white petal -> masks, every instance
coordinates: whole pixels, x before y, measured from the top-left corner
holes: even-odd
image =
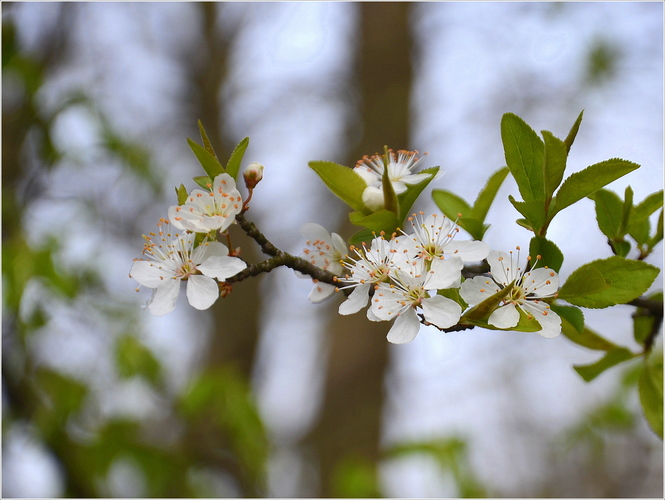
[[[401,179],[402,182],[408,184],[412,185],[417,184],[431,177],[431,174],[424,174],[420,173],[418,174],[414,174],[403,176]]]
[[[169,279],[164,282],[157,288],[156,288],[146,304],[149,311],[154,315],[159,316],[164,315],[172,311],[175,307],[176,300],[179,293],[180,285],[180,279]]]
[[[413,308],[410,307],[396,318],[394,323],[387,335],[387,340],[392,343],[401,344],[411,342],[418,334],[420,327],[420,323],[417,314]]]
[[[433,297],[424,299],[422,303],[422,307],[425,318],[427,321],[441,328],[448,328],[454,325],[459,321],[462,311],[461,306],[454,301],[440,295],[437,295]]]
[[[494,294],[499,291],[499,286],[490,278],[482,276],[475,276],[474,278],[465,280],[461,285],[460,292],[461,297],[470,305],[475,305],[480,303]]]
[[[376,316],[372,310],[372,308],[368,308],[367,311],[367,318],[371,321],[377,322],[381,321],[385,321],[384,320]]]
[[[207,258],[203,263],[198,265],[197,269],[201,271],[204,275],[223,281],[245,269],[247,266],[245,262],[238,258],[234,257],[213,255],[213,256]]]
[[[404,304],[404,293],[397,290],[384,283],[380,283],[374,294],[372,300],[371,308],[374,315],[384,321],[388,321],[398,316],[402,310],[411,307]]]
[[[461,272],[464,266],[462,259],[457,257],[448,257],[444,259],[432,259],[430,271],[431,274],[426,283],[426,289],[441,289],[450,287],[460,280]]]
[[[515,274],[515,270],[511,268],[511,260],[509,255],[504,252],[493,250],[491,250],[488,255],[487,260],[490,266],[491,273],[497,282],[507,285],[511,283],[514,279]]]
[[[445,254],[454,254],[454,255],[461,258],[464,262],[474,262],[481,261],[488,257],[490,248],[485,242],[479,241],[461,241],[453,240],[445,245]]]
[[[557,273],[550,269],[541,268],[537,268],[525,274],[522,281],[522,285],[528,293],[534,293],[536,296],[541,297],[552,295],[558,290],[559,284],[559,278]]]
[[[308,297],[311,303],[319,303],[329,298],[335,291],[336,287],[332,285],[325,283],[317,282],[314,286]]]
[[[377,183],[381,183],[381,176],[369,168],[367,167],[357,167],[352,170],[361,177],[365,181],[368,186]]]
[[[306,223],[301,227],[300,232],[304,239],[312,244],[316,241],[329,242],[331,241],[331,235],[324,227],[319,224],[315,223]]]
[[[507,305],[500,307],[493,312],[488,319],[488,323],[499,328],[510,328],[515,326],[519,321],[519,312],[514,304],[507,304]]]
[[[561,318],[549,308],[546,302],[525,301],[522,306],[528,313],[532,314],[542,327],[542,330],[535,332],[546,338],[554,338],[561,334]]]
[[[194,275],[189,277],[187,285],[186,294],[190,304],[195,308],[201,310],[209,308],[217,299],[219,295],[219,289],[217,283],[211,278],[199,275]]]
[[[348,253],[348,249],[345,242],[341,236],[336,233],[332,233],[331,236],[334,250],[336,250],[342,257]]]
[[[134,262],[130,271],[130,277],[136,280],[141,285],[151,288],[156,288],[162,286],[166,280],[171,279],[175,276],[173,272],[166,268],[160,268],[160,265],[154,262],[140,260]]]
[[[368,283],[357,286],[343,303],[339,307],[339,314],[344,315],[352,314],[357,312],[367,305],[369,297],[368,293],[370,289],[370,284]]]

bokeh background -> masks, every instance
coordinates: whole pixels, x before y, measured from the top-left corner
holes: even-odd
[[[615,156],[642,164],[641,169],[609,186],[619,194],[630,183],[638,201],[663,186],[663,4],[646,2],[216,3],[2,3],[2,197],[3,306],[2,341],[2,497],[206,497],[278,496],[429,497],[663,497],[663,447],[641,416],[633,366],[617,367],[587,385],[571,368],[600,357],[560,337],[549,341],[536,335],[475,330],[447,334],[425,327],[410,345],[389,345],[384,338],[389,325],[335,314],[341,297],[314,306],[306,300],[312,283],[283,268],[235,286],[232,294],[204,313],[191,309],[182,295],[175,312],[156,319],[141,308],[150,291],[137,291],[127,271],[142,249],[142,238],[175,200],[174,187],[202,173],[185,140],[198,139],[197,120],[201,119],[219,156],[224,159],[245,135],[251,138],[245,161],[261,161],[267,169],[247,214],[278,247],[298,255],[303,247],[298,230],[305,222],[317,222],[347,238],[354,232],[343,206],[307,166],[308,160],[329,160],[352,166],[361,156],[390,148],[428,151],[424,166],[440,165],[446,174],[435,184],[472,201],[491,173],[504,165],[499,126],[502,113],[515,112],[533,126],[564,138],[582,108],[585,117],[568,161],[570,172]],[[586,199],[558,216],[548,234],[564,252],[563,279],[583,263],[612,254],[595,222],[592,201]],[[519,216],[506,199],[518,189],[507,179],[489,216],[488,244],[503,251],[528,244],[529,234],[513,222]],[[634,348],[629,306],[586,312],[586,323],[613,341]],[[261,259],[252,242],[232,233],[247,260]],[[436,209],[426,191],[416,208],[429,211]],[[647,261],[663,268],[660,254]]]

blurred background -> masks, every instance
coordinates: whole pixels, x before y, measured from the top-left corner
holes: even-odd
[[[503,112],[515,112],[533,126],[564,138],[582,108],[585,117],[569,158],[569,172],[617,156],[643,165],[609,187],[620,194],[629,183],[638,202],[663,185],[663,4],[642,2],[564,3],[324,3],[2,3],[2,493],[3,497],[482,497],[663,497],[663,447],[640,413],[634,365],[618,366],[587,385],[571,366],[592,363],[600,356],[561,337],[551,340],[524,333],[475,330],[447,334],[425,327],[410,345],[389,345],[385,339],[389,324],[336,315],[341,296],[314,306],[306,300],[312,284],[284,268],[234,286],[233,293],[204,312],[194,311],[182,295],[174,313],[156,319],[141,308],[150,293],[127,277],[133,258],[141,256],[142,238],[176,200],[173,188],[202,173],[185,139],[198,140],[197,120],[201,119],[222,162],[244,136],[251,138],[244,162],[259,161],[267,168],[247,214],[280,249],[299,254],[304,246],[298,228],[313,221],[347,238],[353,233],[344,204],[329,193],[306,162],[327,159],[351,166],[361,157],[388,147],[428,151],[424,166],[440,165],[446,174],[434,184],[472,201],[491,173],[504,165],[499,125]],[[612,254],[596,224],[592,201],[586,200],[559,215],[547,235],[564,251],[563,279],[581,264]],[[518,189],[508,178],[488,216],[490,247],[506,251],[529,242],[530,234],[513,222],[519,216],[506,199]],[[634,348],[630,305],[585,312],[587,324],[615,342]],[[250,261],[262,259],[252,242],[232,230],[233,241]],[[427,190],[415,207],[427,211],[436,209]],[[647,259],[662,268],[661,255]]]

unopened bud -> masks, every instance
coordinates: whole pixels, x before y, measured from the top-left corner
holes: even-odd
[[[245,184],[248,189],[252,189],[262,180],[264,167],[263,165],[257,162],[251,162],[245,169],[243,173]]]
[[[363,192],[362,196],[362,200],[366,207],[373,212],[375,212],[383,208],[385,203],[384,199],[384,195],[382,189],[374,186],[368,186]]]

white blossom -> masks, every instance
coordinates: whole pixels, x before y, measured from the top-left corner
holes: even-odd
[[[182,230],[205,233],[215,230],[224,231],[234,222],[236,215],[242,210],[242,199],[234,180],[228,173],[223,173],[216,176],[210,191],[195,189],[190,193],[184,204],[171,206],[168,211],[168,216],[173,226]]]
[[[422,259],[411,261],[407,267],[402,267],[390,275],[390,282],[382,282],[376,285],[371,306],[368,312],[368,318],[375,321],[386,321],[395,320],[387,336],[388,341],[395,343],[406,343],[412,341],[419,332],[420,322],[417,310],[421,309],[425,321],[443,329],[451,327],[459,321],[462,310],[457,302],[430,291],[447,288],[458,280],[464,264],[458,256],[453,258],[438,259],[428,262]]]
[[[492,312],[488,320],[489,324],[498,328],[509,329],[517,325],[520,317],[518,307],[529,317],[535,318],[542,327],[537,333],[546,338],[552,338],[558,336],[561,332],[561,318],[552,311],[545,298],[555,297],[559,286],[559,278],[556,272],[546,267],[532,269],[526,272],[519,265],[519,255],[513,260],[513,251],[509,255],[504,252],[491,250],[487,259],[490,265],[491,277],[477,276],[462,283],[460,293],[463,299],[472,306],[479,303],[513,283],[513,289],[496,310]]]
[[[343,239],[336,233],[330,233],[321,225],[314,223],[307,223],[301,227],[300,232],[306,242],[306,247],[300,257],[307,260],[312,264],[323,269],[327,270],[336,275],[340,275],[345,271],[341,261],[346,253],[347,248]],[[318,303],[323,301],[330,297],[335,291],[336,287],[327,283],[322,283],[314,280],[314,286],[308,297],[311,303]],[[300,277],[307,277],[299,273],[296,274]]]
[[[190,304],[197,309],[208,309],[219,297],[219,288],[215,279],[223,281],[246,268],[246,264],[239,258],[228,256],[228,249],[222,243],[205,239],[202,243],[194,247],[196,233],[174,233],[168,220],[162,218],[158,224],[158,232],[143,236],[146,241],[143,252],[147,259],[135,259],[129,275],[141,285],[154,290],[145,307],[154,315],[163,315],[173,311],[179,292],[181,281],[187,281],[186,295]]]

